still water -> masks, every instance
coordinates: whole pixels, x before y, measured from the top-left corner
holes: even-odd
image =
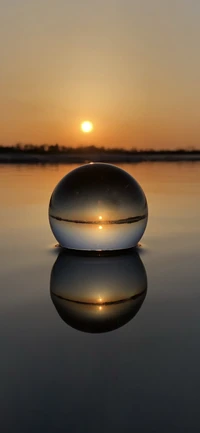
[[[1,227],[0,232],[1,311],[0,320],[1,362],[0,415],[2,432],[8,433],[63,432],[77,433],[122,432],[195,433],[200,431],[199,399],[200,393],[200,231],[200,163],[143,163],[119,165],[136,178],[145,192],[149,208],[149,220],[145,234],[137,251],[123,256],[104,257],[101,262],[94,258],[60,254],[49,226],[48,217],[48,205],[51,194],[58,181],[75,166],[0,166]],[[112,305],[113,293],[118,303]],[[120,303],[125,294],[127,302]]]

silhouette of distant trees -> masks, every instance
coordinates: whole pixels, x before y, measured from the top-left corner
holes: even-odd
[[[40,145],[18,143],[16,145],[10,146],[0,145],[0,154],[25,154],[38,155],[63,154],[67,155],[86,154],[103,154],[134,155],[150,155],[154,154],[159,155],[166,154],[164,155],[173,154],[177,155],[188,154],[200,154],[200,149],[192,149],[194,148],[185,149],[181,148],[172,150],[170,149],[158,149],[160,150],[152,149],[138,149],[134,148],[130,149],[116,148],[112,148],[98,147],[94,145],[86,146],[79,146],[75,148],[67,146],[61,146],[57,143],[53,145],[44,144]]]

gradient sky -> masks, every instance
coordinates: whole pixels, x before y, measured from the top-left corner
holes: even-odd
[[[200,58],[199,54],[200,32],[200,0],[26,0],[0,0],[0,143],[5,144],[13,144],[19,141],[29,143],[58,143],[64,145],[92,144],[117,147],[159,148],[188,147],[200,147]],[[94,131],[89,135],[84,135],[80,130],[80,122],[87,119],[94,123]]]

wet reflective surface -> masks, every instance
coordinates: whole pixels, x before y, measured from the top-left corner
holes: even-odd
[[[67,310],[67,324],[60,316],[50,296],[51,272],[59,254],[59,249],[54,248],[55,240],[49,226],[47,211],[50,197],[54,187],[73,166],[0,166],[0,201],[0,274],[1,311],[0,316],[1,366],[0,373],[0,409],[1,429],[2,433],[69,432],[81,433],[124,432],[177,433],[200,432],[199,408],[200,366],[200,273],[199,268],[200,246],[200,164],[157,164],[122,165],[122,167],[138,180],[147,197],[150,217],[138,252],[148,275],[148,292],[137,314],[123,325],[110,332],[93,333],[77,330],[77,315],[70,316]],[[120,265],[114,267],[118,282]],[[71,264],[66,271],[72,266],[73,273],[78,268]],[[68,290],[78,277],[67,285]],[[122,285],[124,290],[130,286]]]
[[[59,314],[64,321],[73,327],[80,330],[93,333],[98,332],[107,332],[118,328],[122,326],[134,317],[145,299],[147,288],[147,278],[144,266],[137,252],[133,251],[121,255],[92,257],[70,254],[63,250],[58,257],[52,269],[50,286],[51,298]]]
[[[141,238],[147,225],[148,213],[147,202],[144,193],[136,180],[123,170],[115,166],[108,164],[94,163],[96,164],[87,164],[72,171],[61,180],[53,192],[50,202],[49,209],[49,218],[51,227],[54,234],[60,245],[66,248],[81,250],[117,250],[130,248],[136,245]]]

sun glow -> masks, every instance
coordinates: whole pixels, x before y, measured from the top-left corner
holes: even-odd
[[[82,121],[81,128],[82,132],[87,133],[88,133],[92,132],[93,128],[93,126],[92,122],[88,121],[84,121],[83,123]]]

